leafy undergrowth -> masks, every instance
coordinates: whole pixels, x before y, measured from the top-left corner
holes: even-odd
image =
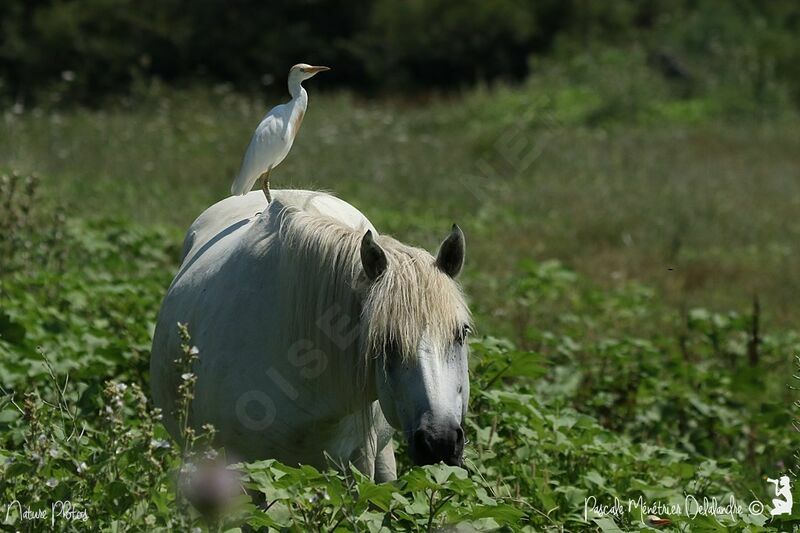
[[[454,523],[486,530],[635,530],[652,528],[652,513],[682,530],[785,531],[800,520],[800,514],[771,519],[765,476],[774,477],[794,467],[794,452],[800,445],[791,424],[793,354],[800,353],[800,335],[793,331],[753,333],[753,313],[716,314],[696,308],[677,318],[660,304],[646,287],[633,283],[602,291],[555,262],[519,264],[514,284],[504,289],[518,311],[511,319],[520,324],[516,341],[489,336],[492,312],[476,306],[481,335],[472,341],[472,396],[467,425],[466,469],[440,466],[413,468],[400,456],[400,479],[378,486],[352,470],[293,468],[271,460],[236,466],[249,493],[220,515],[203,517],[185,501],[178,483],[200,457],[183,452],[169,439],[148,399],[148,356],[153,322],[179,253],[180,234],[119,221],[83,222],[26,210],[17,199],[13,210],[0,217],[0,248],[5,250],[0,267],[0,494],[2,523],[19,530],[68,529],[115,530],[270,528],[281,530],[430,530]],[[628,508],[628,501],[685,505],[687,496],[727,504],[732,496],[744,508],[733,516]],[[54,503],[69,500],[79,512],[66,516],[52,517]],[[618,498],[624,511],[601,516],[590,507],[613,504]],[[51,514],[43,520],[22,517],[20,510],[47,509]],[[755,499],[768,505],[762,514],[752,514],[747,505]],[[187,340],[186,356],[198,355]]]

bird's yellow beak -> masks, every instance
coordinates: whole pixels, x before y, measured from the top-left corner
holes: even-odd
[[[329,67],[325,66],[313,66],[307,70],[310,73],[316,73],[331,70]]]

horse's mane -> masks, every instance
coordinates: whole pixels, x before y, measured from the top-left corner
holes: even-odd
[[[363,271],[360,256],[360,242],[368,227],[354,228],[333,217],[302,205],[287,203],[280,209],[279,236],[282,242],[283,261],[294,273],[292,287],[286,287],[293,301],[297,319],[292,321],[299,329],[288,338],[313,340],[316,349],[321,349],[330,357],[333,353],[354,352],[363,358],[361,365],[365,371],[373,360],[383,361],[386,343],[391,343],[404,359],[413,361],[424,333],[433,344],[451,342],[458,330],[471,319],[459,284],[435,266],[435,258],[427,251],[404,244],[389,236],[377,235],[375,240],[385,252],[388,260],[388,269],[375,281],[370,283]]]

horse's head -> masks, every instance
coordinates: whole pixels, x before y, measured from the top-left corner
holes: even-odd
[[[435,259],[427,252],[406,246],[386,237],[375,240],[369,231],[361,241],[361,262],[369,285],[364,307],[364,322],[367,353],[374,365],[377,394],[383,413],[390,424],[406,436],[411,457],[415,464],[430,464],[442,461],[450,465],[461,465],[464,445],[463,423],[469,398],[468,353],[466,338],[470,330],[470,316],[459,286],[455,280],[463,265],[465,254],[465,244],[463,232],[455,224],[451,233],[442,243]]]

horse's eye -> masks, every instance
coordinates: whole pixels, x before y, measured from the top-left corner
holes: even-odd
[[[455,335],[455,341],[459,344],[463,344],[469,334],[472,333],[472,328],[467,324],[463,324],[457,331]]]
[[[399,355],[400,350],[399,345],[395,339],[390,339],[385,340],[383,348],[384,356],[391,358],[393,356]]]

